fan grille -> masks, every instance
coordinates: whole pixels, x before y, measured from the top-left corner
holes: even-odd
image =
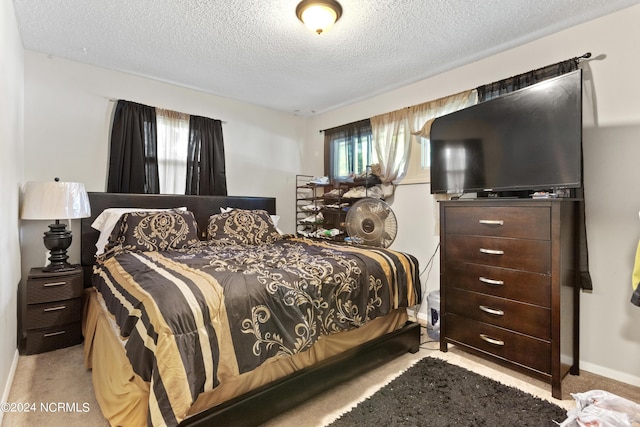
[[[382,200],[370,198],[366,198],[358,201],[353,204],[347,213],[346,220],[346,228],[349,235],[355,242],[373,246],[386,247],[390,246],[395,239],[397,232],[397,220],[395,215],[389,206]]]

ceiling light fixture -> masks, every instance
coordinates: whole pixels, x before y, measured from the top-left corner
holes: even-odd
[[[342,7],[336,0],[303,0],[298,5],[296,9],[297,17],[308,27],[317,33],[320,34],[325,31],[337,21],[342,16]]]

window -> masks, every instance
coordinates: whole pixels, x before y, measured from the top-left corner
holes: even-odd
[[[377,162],[377,158],[372,148],[372,135],[370,122],[368,119],[324,131],[325,135],[325,173],[331,180],[344,179],[351,175],[359,175],[367,172],[367,166]]]
[[[156,108],[157,138],[157,153],[160,194],[185,194],[186,175],[189,132],[189,114]]]
[[[115,108],[112,126],[107,185],[107,192],[153,194],[164,193],[206,195],[227,195],[224,147],[221,120],[164,110],[125,100],[118,100]],[[160,175],[164,183],[160,186]]]
[[[430,178],[429,140],[431,124],[435,118],[476,103],[476,90],[470,90],[422,104],[372,117],[373,118],[325,130],[325,173],[332,180],[345,178],[352,174],[356,175],[364,173],[368,165],[379,164],[381,168],[381,178],[383,182],[391,182],[401,184],[428,183]]]
[[[405,176],[399,183],[399,185],[408,184],[429,183],[430,179],[429,147],[428,140],[412,135],[410,139],[410,153]]]
[[[406,175],[400,184],[427,183],[430,181],[430,168],[431,164],[430,153],[430,133],[431,125],[437,117],[453,112],[477,103],[477,92],[474,90],[469,90],[418,105],[409,108],[412,126],[411,151]]]

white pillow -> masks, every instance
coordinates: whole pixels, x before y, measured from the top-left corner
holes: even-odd
[[[278,223],[280,219],[280,215],[270,215],[272,221],[275,227],[279,234],[284,235],[284,234],[280,229],[278,226]],[[221,213],[227,213],[233,210],[235,208],[231,207],[221,207],[220,209]]]
[[[179,208],[161,208],[157,209],[141,208],[107,208],[97,217],[91,225],[91,227],[101,232],[96,243],[96,255],[102,254],[112,231],[119,218],[125,213],[132,212],[151,212],[172,210],[187,211],[187,207],[183,207]]]
[[[284,235],[284,234],[281,230],[278,225],[279,219],[280,221],[280,216],[278,215],[270,215],[271,218],[278,233],[282,235]]]

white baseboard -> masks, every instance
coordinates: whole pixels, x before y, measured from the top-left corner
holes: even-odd
[[[428,315],[423,313],[418,313],[417,318],[419,323],[422,325],[426,326],[428,323]]]
[[[10,392],[15,375],[17,367],[19,356],[18,348],[15,351],[13,360],[10,369],[6,384],[5,384],[2,395],[2,399],[0,402],[8,402]],[[0,411],[0,425],[2,425],[4,412]]]
[[[595,364],[585,362],[581,360],[580,363],[580,369],[598,375],[638,387],[640,387],[640,377],[618,371]],[[418,311],[419,306],[408,308],[407,310],[410,320],[419,322],[423,326],[428,325],[428,315]]]
[[[618,371],[595,364],[585,362],[581,360],[580,363],[580,370],[588,371],[588,372],[605,377],[621,382],[635,386],[640,388],[640,377],[632,375]]]
[[[416,321],[423,326],[426,326],[428,321],[427,315],[424,314],[419,312],[419,310],[420,306],[413,306],[415,307],[407,308],[407,313],[410,321]]]

